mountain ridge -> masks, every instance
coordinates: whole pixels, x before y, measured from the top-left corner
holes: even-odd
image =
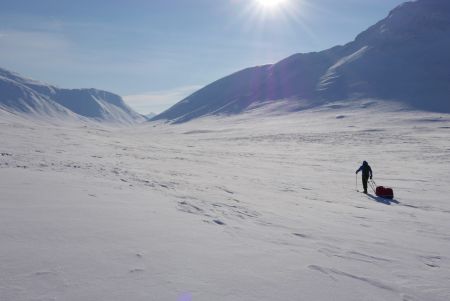
[[[419,0],[404,3],[391,10],[388,16],[357,35],[353,41],[318,52],[298,53],[290,56],[274,64],[247,68],[220,79],[194,93],[152,119],[178,123],[209,115],[240,113],[257,103],[285,99],[296,99],[298,103],[306,102],[318,105],[328,102],[366,98],[376,98],[403,102],[412,108],[450,113],[450,37],[450,2],[442,0]]]
[[[88,120],[102,122],[124,124],[133,124],[145,121],[145,118],[131,109],[123,100],[119,95],[109,92],[92,88],[84,89],[67,89],[61,88],[38,81],[26,78],[15,72],[0,68],[0,89],[1,93],[0,102],[0,109],[15,114],[24,114],[30,116],[48,118],[53,118],[57,117],[61,119],[66,118]]]

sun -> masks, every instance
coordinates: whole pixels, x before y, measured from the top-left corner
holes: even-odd
[[[262,7],[266,9],[271,9],[278,8],[283,5],[286,4],[287,0],[256,0],[257,3]]]
[[[299,24],[303,26],[303,22],[302,18],[305,13],[304,4],[310,0],[233,0],[244,4],[242,10],[239,14],[238,18],[245,20],[245,30],[258,28],[262,34],[262,32],[267,32],[280,26],[288,26],[294,23],[297,28]]]

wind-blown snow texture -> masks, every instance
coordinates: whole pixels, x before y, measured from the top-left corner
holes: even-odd
[[[206,115],[239,113],[258,103],[283,99],[291,99],[299,108],[339,100],[365,99],[366,97],[400,101],[414,108],[440,112],[450,112],[450,2],[446,0],[421,0],[401,5],[390,12],[389,16],[362,33],[352,42],[320,52],[294,55],[273,65],[267,65],[245,69],[215,82],[198,91],[154,118],[154,120],[164,119],[176,122],[183,122]]]
[[[17,74],[0,68],[0,110],[4,110],[16,114],[26,115],[30,117],[49,118],[52,120],[58,119],[83,120],[92,120],[113,123],[132,124],[144,121],[144,117],[135,112],[125,104],[121,97],[109,92],[93,89],[61,89],[47,84],[24,78]]]
[[[268,116],[269,106],[229,118],[206,118],[181,125],[149,124],[128,128],[115,129],[95,124],[89,126],[36,123],[0,111],[0,295],[2,301],[49,300],[118,300],[271,301],[275,300],[410,301],[450,301],[450,212],[448,176],[450,172],[450,115],[400,111],[387,103],[364,101],[329,105],[280,116]],[[363,159],[373,167],[376,183],[393,187],[396,195],[395,201],[386,201],[372,195],[366,196],[355,191],[355,171]]]

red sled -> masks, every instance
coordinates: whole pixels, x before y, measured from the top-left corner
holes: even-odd
[[[377,196],[388,199],[393,199],[394,197],[393,189],[391,188],[387,188],[382,186],[378,186],[377,188],[376,186],[376,190],[375,192]]]

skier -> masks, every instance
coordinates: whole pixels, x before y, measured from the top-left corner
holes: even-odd
[[[363,161],[363,163],[360,168],[356,171],[356,173],[357,175],[359,171],[362,171],[362,181],[364,189],[364,193],[367,194],[367,187],[369,176],[371,180],[373,175],[372,172],[372,170],[367,161]]]

